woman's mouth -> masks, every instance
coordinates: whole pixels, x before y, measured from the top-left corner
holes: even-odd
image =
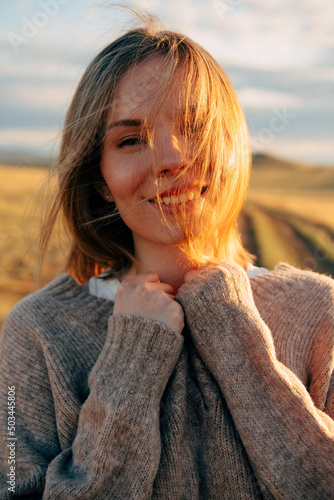
[[[190,190],[190,191],[185,192],[177,194],[172,194],[168,196],[164,195],[164,193],[161,194],[159,198],[161,204],[164,205],[174,205],[183,204],[193,200],[195,198],[196,194],[195,192]],[[155,197],[148,200],[148,201],[155,204],[159,204],[158,198],[157,196]],[[200,195],[203,195],[206,191],[208,186],[204,186],[202,187]]]

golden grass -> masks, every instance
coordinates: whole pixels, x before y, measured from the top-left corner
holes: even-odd
[[[334,196],[333,191],[302,191],[288,190],[283,191],[272,189],[251,189],[248,198],[250,202],[261,202],[261,205],[281,210],[285,212],[290,212],[310,220],[310,222],[324,224],[334,231]]]
[[[257,248],[259,261],[262,266],[269,269],[274,269],[279,262],[286,262],[296,266],[300,264],[297,251],[290,245],[286,235],[277,228],[268,214],[256,205],[251,203],[248,203],[245,208],[245,213],[248,215],[253,226],[254,235],[256,239]]]
[[[0,298],[0,325],[14,304],[24,296],[36,290],[36,267],[38,247],[38,240],[42,216],[41,207],[42,188],[47,178],[47,169],[42,169],[0,165]],[[64,254],[62,250],[57,248],[57,241],[55,237],[51,244],[50,249],[46,257],[46,264],[41,275],[41,286],[49,281],[64,268]]]

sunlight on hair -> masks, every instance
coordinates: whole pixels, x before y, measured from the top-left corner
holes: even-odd
[[[159,117],[171,99],[178,99],[179,114],[172,119],[177,123],[184,139],[183,153],[185,160],[180,173],[171,180],[171,187],[185,183],[184,176],[194,178],[193,195],[202,201],[198,210],[188,211],[184,202],[176,216],[166,216],[161,209],[161,221],[167,231],[176,225],[184,234],[182,241],[175,242],[194,264],[230,260],[245,267],[253,258],[242,246],[236,225],[237,218],[244,203],[249,178],[251,158],[245,119],[233,89],[221,67],[204,49],[184,35],[162,29],[156,19],[135,12],[142,26],[123,35],[101,51],[89,65],[78,86],[66,118],[57,170],[59,185],[50,214],[43,227],[42,242],[42,254],[46,247],[59,212],[63,212],[67,227],[72,239],[72,249],[69,256],[68,269],[81,283],[107,269],[119,272],[127,271],[134,261],[134,249],[131,231],[124,223],[116,207],[107,206],[94,186],[101,180],[100,163],[108,116],[112,113],[119,83],[122,78],[131,78],[131,73],[141,64],[153,57],[159,60],[156,78],[160,80],[157,91],[150,101],[150,122],[147,127],[148,140],[151,146],[153,166],[155,150],[159,140],[155,133]],[[155,202],[162,208],[161,187],[157,181]]]

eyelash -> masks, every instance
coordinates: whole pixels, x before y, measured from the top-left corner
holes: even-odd
[[[136,145],[140,144],[146,144],[146,142],[144,138],[140,136],[134,136],[132,137],[128,137],[124,139],[121,140],[117,145],[118,148],[138,146]]]
[[[123,139],[117,144],[117,148],[121,149],[125,147],[134,147],[143,144],[143,145],[147,144],[147,140],[143,136],[137,135],[139,136],[135,136],[127,137]],[[196,124],[192,124],[194,125],[189,124],[188,127],[182,127],[181,129],[181,133],[186,136],[191,137],[197,134],[201,131],[203,127],[203,123],[198,123]]]

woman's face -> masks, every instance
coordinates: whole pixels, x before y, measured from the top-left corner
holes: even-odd
[[[189,178],[189,174],[176,179],[189,159],[185,157],[184,137],[175,117],[183,111],[178,108],[180,100],[171,98],[165,103],[158,117],[152,115],[151,103],[159,85],[159,74],[157,70],[161,65],[161,56],[156,56],[134,68],[130,68],[121,79],[115,99],[115,107],[107,122],[107,128],[101,162],[101,173],[108,187],[103,194],[110,192],[124,222],[132,231],[135,249],[143,240],[162,244],[173,244],[181,241],[184,233],[177,225],[167,229],[161,220],[161,212],[156,200],[157,187],[161,193],[162,209],[165,216],[176,215],[182,204],[186,203],[190,210],[198,210],[204,201],[202,196],[195,196],[194,192],[202,188],[194,177]],[[154,117],[156,126],[153,144],[148,141],[145,126],[149,126]],[[177,95],[177,83],[174,91],[172,95]],[[175,183],[171,185],[175,178]]]

